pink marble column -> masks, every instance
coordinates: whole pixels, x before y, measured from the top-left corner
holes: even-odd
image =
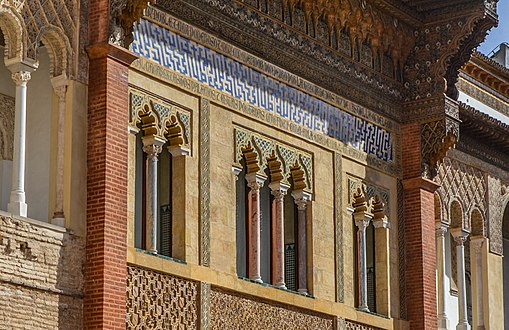
[[[275,182],[270,184],[271,193],[274,197],[272,203],[272,279],[272,284],[277,287],[286,289],[285,280],[285,262],[284,239],[284,197],[289,187],[279,182]]]
[[[298,210],[297,229],[297,244],[298,280],[297,287],[299,292],[307,294],[308,293],[307,276],[307,226],[306,213],[307,205],[310,200],[310,194],[303,191],[295,191],[291,194],[293,195]]]
[[[248,277],[252,280],[261,283],[263,282],[261,278],[260,251],[260,190],[266,178],[257,175],[254,172],[246,175],[247,184],[250,189],[248,193],[248,214],[247,212],[248,228]]]

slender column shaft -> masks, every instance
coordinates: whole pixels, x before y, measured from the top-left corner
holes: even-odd
[[[56,173],[55,206],[54,214],[51,222],[56,225],[65,226],[64,203],[64,165],[65,143],[65,110],[66,104],[67,84],[67,80],[52,80],[54,91],[58,98],[58,109],[57,132],[57,168]]]
[[[476,329],[484,329],[484,308],[483,303],[484,299],[483,286],[482,257],[482,249],[484,241],[484,237],[476,237],[471,239],[471,245],[473,256],[472,261],[473,259],[475,264],[472,269],[475,271],[476,297],[474,306],[476,310],[475,312],[477,321]]]
[[[445,235],[447,232],[447,227],[440,223],[437,223],[436,232],[436,246],[437,268],[438,281],[437,285],[438,293],[438,329],[448,329],[448,320],[446,312],[446,290],[445,255]]]
[[[286,193],[286,188],[281,187],[278,182],[277,186],[271,186],[271,192],[274,197],[272,204],[272,239],[273,243],[272,256],[272,279],[274,286],[282,288],[286,288],[285,281],[285,263],[284,240],[284,197]]]
[[[13,156],[12,183],[12,188],[8,205],[8,211],[15,215],[26,217],[27,215],[27,207],[25,193],[25,155],[26,133],[26,106],[27,84],[31,77],[30,72],[20,71],[12,74],[12,78],[16,84],[15,111],[14,141]]]
[[[366,229],[372,217],[366,214],[354,214],[355,223],[358,229],[357,232],[358,254],[359,285],[359,304],[358,309],[365,311],[369,311],[367,303],[367,280],[366,257]]]
[[[463,232],[459,234],[454,234],[454,237],[457,244],[456,246],[457,262],[457,282],[458,288],[459,316],[458,323],[456,329],[459,330],[469,330],[470,328],[467,317],[467,304],[466,289],[465,268],[464,243],[467,238],[467,234]]]
[[[162,143],[147,144],[154,141],[150,141],[146,144],[144,139],[144,145],[143,149],[146,154],[147,152],[147,180],[146,184],[147,188],[146,205],[146,249],[150,252],[157,253],[158,212],[157,177],[157,168],[158,156],[162,150]]]
[[[303,191],[294,191],[292,194],[296,203],[298,212],[297,217],[297,257],[298,265],[297,288],[299,292],[307,294],[308,292],[307,269],[307,226],[306,211],[308,202],[311,196]]]
[[[262,283],[261,274],[260,249],[260,190],[263,185],[264,178],[259,177],[254,173],[246,175],[246,179],[248,186],[250,189],[248,193],[248,269],[248,276],[251,280]]]

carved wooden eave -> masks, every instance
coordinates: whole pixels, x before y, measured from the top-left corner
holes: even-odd
[[[509,69],[503,66],[479,52],[474,52],[474,53],[471,59],[462,69],[462,73],[474,79],[478,82],[488,87],[504,96],[509,98]]]
[[[509,125],[498,120],[464,103],[460,103],[460,113],[461,123],[460,128],[461,132],[475,137],[480,141],[492,147],[509,155]]]

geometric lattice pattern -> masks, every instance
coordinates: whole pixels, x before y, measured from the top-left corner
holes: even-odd
[[[441,198],[442,202],[442,214],[446,216],[444,220],[451,221],[450,212],[449,208],[453,200],[457,200],[460,204],[463,211],[462,219],[463,219],[462,227],[467,230],[471,230],[470,214],[474,208],[478,209],[485,220],[486,216],[486,197],[487,187],[485,178],[483,174],[480,170],[448,157],[446,157],[440,165],[438,170],[438,174],[435,180],[441,187],[437,191]],[[483,232],[486,232],[485,227]]]
[[[284,144],[280,142],[245,129],[240,127],[235,127],[235,141],[234,162],[238,168],[242,167],[240,163],[243,157],[243,150],[249,143],[253,146],[257,152],[258,158],[258,164],[260,168],[260,172],[264,173],[268,165],[268,159],[273,152],[277,158],[281,162],[283,177],[283,182],[287,183],[291,175],[290,167],[297,163],[304,171],[304,175],[306,179],[306,190],[311,190],[313,186],[313,156],[308,153]]]
[[[210,330],[237,330],[242,329],[251,330],[280,330],[284,329],[299,330],[333,330],[333,322],[332,318],[316,314],[310,314],[302,310],[289,309],[281,306],[228,293],[218,289],[212,289],[211,293]]]
[[[385,129],[335,107],[317,98],[292,87],[288,86],[230,58],[211,50],[147,20],[141,20],[139,24],[135,24],[134,40],[131,46],[132,51],[138,55],[151,60],[158,64],[242,101],[265,110],[292,121],[298,125],[323,134],[345,143],[356,149],[363,151],[385,161],[394,161],[394,144],[392,133]]]
[[[129,118],[129,122],[132,127],[136,127],[140,120],[139,113],[144,112],[144,108],[148,107],[155,116],[157,129],[160,136],[163,136],[166,131],[166,125],[173,117],[181,128],[182,129],[183,145],[189,149],[191,138],[190,116],[189,112],[179,107],[147,94],[135,88],[129,88],[129,99],[130,105]]]
[[[128,329],[198,329],[198,283],[182,279],[169,275],[128,265],[127,288],[127,315],[126,320]]]

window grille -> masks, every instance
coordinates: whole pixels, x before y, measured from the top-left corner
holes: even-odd
[[[161,205],[160,210],[160,253],[162,255],[170,257],[172,254],[172,223],[171,204],[167,204],[165,205]]]
[[[376,312],[376,294],[375,273],[375,268],[373,267],[368,267],[367,270],[367,302],[369,310],[373,312]]]
[[[285,247],[285,282],[288,289],[293,291],[297,291],[296,276],[296,253],[295,244],[286,244]]]

